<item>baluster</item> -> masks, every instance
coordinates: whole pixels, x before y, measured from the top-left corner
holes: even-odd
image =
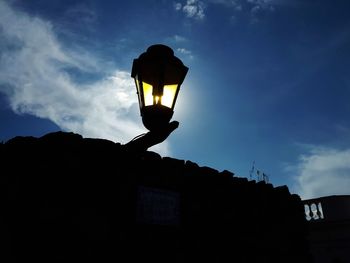
[[[324,219],[324,216],[321,202],[319,202],[318,205],[318,214],[320,219]]]
[[[309,205],[310,204],[304,204],[304,208],[306,220],[309,221],[313,218],[311,216],[310,213],[311,209]]]
[[[317,212],[317,205],[314,203],[311,204],[311,210],[312,214],[311,216],[313,220],[315,220],[319,219]]]

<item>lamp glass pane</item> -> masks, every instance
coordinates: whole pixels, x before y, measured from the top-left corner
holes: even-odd
[[[153,88],[152,85],[149,84],[145,82],[142,82],[143,87],[143,91],[144,97],[145,106],[149,106],[153,104],[153,99],[152,92]]]
[[[135,79],[135,83],[137,88],[137,92],[139,103],[140,108],[142,104],[141,96],[141,93],[138,78],[137,80],[137,76]]]
[[[172,84],[174,85],[165,85],[163,91],[163,95],[161,99],[161,104],[167,107],[171,108],[173,104],[175,98],[176,92],[178,85],[176,84]]]

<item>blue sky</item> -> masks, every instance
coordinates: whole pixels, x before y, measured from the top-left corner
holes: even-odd
[[[290,191],[306,198],[337,194],[350,194],[350,30],[349,1],[269,0],[135,0],[121,1],[91,0],[87,1],[61,0],[0,0],[0,140],[5,141],[15,136],[40,136],[57,130],[72,131],[87,137],[104,138],[123,143],[146,131],[141,122],[133,81],[130,76],[132,61],[153,44],[162,43],[170,46],[189,69],[177,102],[173,119],[180,121],[180,127],[162,144],[151,149],[163,155],[191,161],[220,170],[229,170],[242,177],[248,177],[254,161],[257,169],[267,174],[274,185],[288,185]]]

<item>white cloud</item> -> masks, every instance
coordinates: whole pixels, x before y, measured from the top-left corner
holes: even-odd
[[[11,108],[18,114],[27,113],[43,118],[48,118],[64,130],[72,131],[87,137],[103,138],[125,143],[137,135],[144,132],[138,110],[138,105],[135,88],[129,72],[121,71],[117,69],[105,68],[110,74],[94,82],[82,83],[74,79],[69,71],[77,70],[85,74],[101,73],[100,65],[97,59],[90,55],[88,51],[79,50],[79,52],[66,48],[57,38],[54,32],[52,24],[37,17],[32,17],[28,15],[14,10],[4,2],[0,0],[0,92],[4,93],[9,99]],[[162,154],[168,154],[168,146],[166,142],[154,148]]]
[[[180,3],[175,3],[174,6],[175,10],[177,10],[178,11],[182,9],[182,4]]]
[[[275,10],[275,4],[273,0],[247,0],[247,3],[251,4],[251,11],[254,15],[255,14],[258,12],[267,11],[271,11],[271,12]]]
[[[295,180],[293,187],[296,193],[297,193],[304,199],[312,198],[331,195],[335,195],[350,194],[350,149],[340,150],[334,149],[313,147],[308,154],[300,156],[298,163],[290,167],[289,170],[296,173]]]
[[[173,37],[176,43],[177,42],[185,42],[186,40],[186,38],[178,35],[174,35],[174,37]]]
[[[259,22],[259,15],[264,12],[271,12],[275,11],[274,0],[246,0],[249,5],[250,3],[251,22],[253,24],[255,24]]]
[[[176,3],[175,4],[175,10],[180,11],[182,11],[188,18],[192,18],[197,20],[201,20],[204,19],[205,15],[204,10],[205,6],[203,2],[198,0],[187,0],[186,4]]]
[[[191,59],[193,59],[193,56],[191,51],[187,49],[183,48],[177,48],[177,52],[178,52],[189,57]]]

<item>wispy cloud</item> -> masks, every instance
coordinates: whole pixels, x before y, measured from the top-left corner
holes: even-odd
[[[187,56],[191,59],[193,59],[193,56],[191,51],[185,48],[177,48],[177,52],[179,52],[179,53]]]
[[[209,3],[223,5],[227,7],[236,9],[237,7],[240,10],[242,8],[242,4],[248,0],[207,0],[208,2]]]
[[[289,0],[188,0],[185,2],[174,2],[174,9],[178,12],[184,13],[188,18],[192,18],[196,20],[202,20],[206,17],[206,13],[211,11],[209,10],[214,6],[221,6],[227,9],[233,11],[229,17],[230,21],[235,24],[238,17],[246,17],[253,24],[257,23],[268,13],[274,12],[277,6],[288,6]]]
[[[333,195],[350,194],[350,149],[341,150],[328,148],[311,147],[308,153],[301,156],[300,157],[297,164],[288,167],[289,171],[295,173],[293,189],[298,194],[304,199],[314,198],[322,196]]]
[[[175,41],[175,42],[179,42],[177,43],[181,42],[185,42],[186,40],[186,38],[182,36],[178,35],[174,35],[173,38]]]
[[[273,12],[275,9],[277,4],[280,4],[286,0],[281,1],[273,0],[207,0],[208,5],[210,4],[223,6],[233,11],[230,18],[233,22],[236,20],[238,15],[244,14],[250,16],[250,23],[255,23],[259,22],[260,16],[268,12]]]
[[[204,9],[205,11],[205,6],[203,1],[197,0],[187,0],[186,3],[176,2],[174,5],[175,10],[178,11],[182,12],[187,16],[185,17],[192,18],[198,20],[203,20],[205,16]]]
[[[170,36],[166,38],[165,39],[164,41],[168,43],[169,43],[169,45],[173,46],[185,44],[189,40],[185,37],[180,35],[175,34],[175,35]]]
[[[27,113],[43,118],[48,118],[64,130],[73,131],[87,137],[96,137],[108,139],[124,143],[130,140],[135,136],[145,131],[141,125],[134,85],[129,72],[125,72],[115,68],[104,68],[108,75],[102,74],[100,61],[87,51],[80,49],[79,52],[68,48],[57,39],[51,23],[40,18],[30,16],[15,10],[4,2],[0,0],[0,92],[4,93],[9,99],[11,108],[18,114]],[[97,74],[101,76],[97,81],[79,81],[73,76],[76,71],[83,75]],[[164,143],[156,149],[163,154],[168,154],[168,143]]]
[[[247,0],[247,3],[250,4],[250,9],[251,21],[252,23],[256,23],[259,22],[259,15],[264,12],[271,12],[275,11],[275,7],[273,3],[275,1],[271,0]]]
[[[85,26],[89,25],[89,26],[97,21],[97,17],[98,17],[95,11],[91,9],[88,5],[83,3],[79,3],[79,4],[74,5],[65,11],[65,18],[69,18],[69,19],[82,24],[85,24]]]
[[[258,7],[262,9],[269,9],[274,6],[273,5],[274,1],[272,0],[246,0],[248,4],[249,3],[253,5],[253,7]]]

